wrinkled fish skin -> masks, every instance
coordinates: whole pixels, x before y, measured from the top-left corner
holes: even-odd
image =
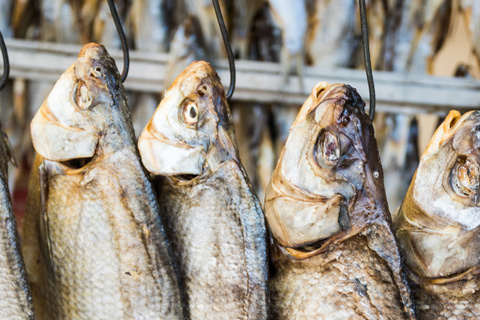
[[[408,275],[412,283],[412,291],[418,307],[418,315],[420,319],[451,319],[458,315],[460,319],[476,319],[480,314],[478,302],[480,298],[480,244],[479,237],[480,231],[479,186],[480,134],[480,111],[470,112],[462,116],[456,111],[451,111],[442,125],[438,128],[423,155],[404,201],[397,214],[394,225],[399,243],[408,268]]]
[[[193,62],[176,80],[165,96],[139,139],[139,147],[143,163],[152,174],[165,176],[157,180],[158,195],[162,200],[161,205],[162,217],[166,222],[166,230],[179,263],[182,278],[188,294],[188,305],[191,319],[266,319],[268,314],[267,295],[268,270],[267,265],[266,234],[262,209],[238,157],[231,116],[222,85],[216,72],[207,62]]]
[[[12,156],[10,147],[6,136],[1,129],[0,125],[0,222],[0,319],[5,319],[9,320],[18,319],[35,319],[31,294],[27,284],[25,269],[19,243],[16,223],[12,208],[8,183],[7,163]]]
[[[103,46],[88,43],[81,51],[77,60],[61,77],[31,123],[33,144],[38,154],[32,172],[25,217],[23,251],[38,317],[43,319],[183,319],[177,278],[159,218],[154,191],[141,164],[137,149],[124,89],[114,62]]]
[[[414,319],[414,311],[396,242],[392,230],[383,183],[383,175],[373,130],[370,120],[364,111],[364,103],[356,91],[348,85],[321,82],[314,87],[311,95],[304,104],[292,128],[266,194],[265,213],[273,238],[273,250],[274,270],[271,276],[272,313],[274,319],[339,319],[356,318],[379,319]]]

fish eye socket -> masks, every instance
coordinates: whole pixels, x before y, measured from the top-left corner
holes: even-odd
[[[81,81],[77,84],[77,88],[75,94],[75,102],[80,109],[85,110],[89,108],[91,106],[92,102],[92,97],[88,88],[85,82]]]
[[[459,156],[453,168],[450,173],[450,184],[455,193],[463,197],[469,197],[475,194],[480,187],[479,178],[479,172],[480,172],[478,164],[470,159],[464,156]]]
[[[186,123],[190,125],[196,124],[198,121],[199,114],[198,109],[198,107],[195,102],[189,102],[184,106],[183,111],[183,118]]]
[[[317,160],[319,164],[323,163],[331,167],[335,166],[338,164],[340,157],[340,147],[339,142],[335,134],[329,131],[323,131],[320,135],[319,140],[317,144]]]

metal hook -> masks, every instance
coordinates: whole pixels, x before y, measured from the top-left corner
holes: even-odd
[[[372,71],[369,47],[368,29],[367,22],[366,11],[365,0],[359,0],[360,13],[361,21],[362,39],[366,72],[370,98],[370,104],[369,115],[371,120],[373,121],[375,113],[375,107],[376,101],[375,94],[374,81]]]
[[[224,21],[222,13],[219,5],[218,0],[212,0],[216,15],[224,43],[225,49],[226,49],[229,63],[230,75],[230,86],[226,96],[229,101],[232,96],[235,89],[236,75],[235,67],[234,58],[233,52],[229,41],[228,34]]]
[[[126,79],[129,69],[129,65],[130,61],[129,56],[129,52],[126,37],[122,27],[120,19],[114,3],[113,0],[107,0],[109,5],[110,10],[116,27],[117,31],[121,41],[123,53],[124,62],[122,75],[121,76],[121,80],[123,83]]]
[[[8,80],[10,71],[10,67],[7,49],[4,40],[2,33],[0,31],[0,48],[2,53],[3,59],[3,74],[2,79],[0,83],[0,90],[2,90],[5,86]]]

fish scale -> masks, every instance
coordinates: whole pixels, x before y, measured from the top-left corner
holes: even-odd
[[[256,273],[250,264],[256,250],[261,250],[265,244],[262,232],[263,219],[258,199],[254,202],[248,201],[253,195],[237,162],[231,160],[222,164],[218,170],[205,179],[189,184],[177,184],[167,178],[159,187],[159,195],[163,200],[160,204],[162,216],[166,224],[166,231],[182,266],[183,273],[182,277],[188,294],[191,319],[227,319],[232,315],[236,315],[236,319],[257,319],[266,312],[265,296],[257,293],[266,275]],[[254,240],[247,244],[244,238],[246,232],[258,231],[250,235]],[[215,314],[211,314],[210,306],[215,307]]]
[[[1,178],[0,185],[0,272],[0,319],[34,319],[32,300],[26,284],[25,272],[21,255],[18,247],[16,225],[11,205],[10,195],[2,174],[0,174]]]
[[[364,236],[360,235],[351,241],[347,241],[336,247],[335,251],[325,253],[306,260],[294,261],[286,259],[275,262],[275,271],[271,277],[272,310],[274,319],[288,319],[294,314],[296,319],[371,319],[406,319],[399,293],[391,294],[392,288],[397,287],[388,267],[368,245]]]

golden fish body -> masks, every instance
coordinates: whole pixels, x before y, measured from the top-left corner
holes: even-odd
[[[414,311],[395,238],[392,232],[383,184],[383,176],[372,125],[364,110],[364,103],[356,91],[348,85],[321,82],[314,87],[311,95],[303,105],[293,125],[266,193],[265,210],[268,225],[271,231],[274,266],[271,278],[272,312],[275,319],[338,319],[357,318],[380,319],[414,319]]]
[[[23,249],[36,308],[40,319],[183,319],[178,285],[171,254],[164,235],[154,192],[140,161],[134,140],[134,135],[125,93],[113,60],[101,45],[89,44],[82,49],[75,64],[63,74],[31,123],[32,137],[38,156],[32,171],[25,217]]]

